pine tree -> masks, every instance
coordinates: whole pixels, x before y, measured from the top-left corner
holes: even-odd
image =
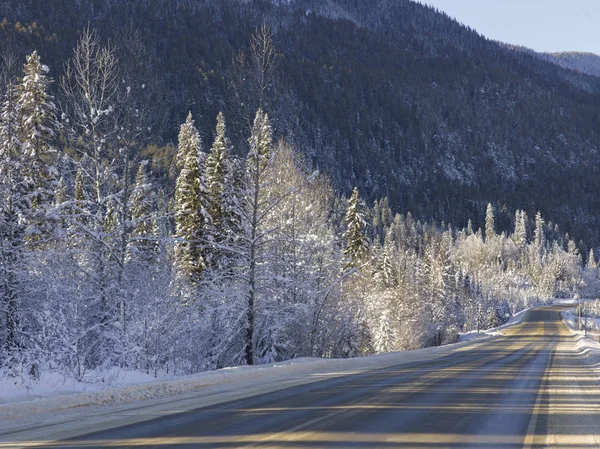
[[[23,152],[33,166],[28,167],[37,184],[44,184],[45,179],[52,174],[48,170],[52,155],[55,151],[50,144],[56,135],[59,125],[57,118],[57,109],[54,103],[54,99],[49,93],[49,88],[52,80],[46,77],[49,68],[42,64],[38,55],[35,51],[28,57],[23,70],[24,75],[17,90],[17,105],[19,114],[21,139]]]
[[[57,110],[52,97],[49,93],[49,87],[52,82],[46,75],[48,68],[42,64],[36,51],[27,56],[23,71],[24,75],[16,90],[16,104],[19,121],[19,133],[23,163],[23,175],[30,185],[30,200],[31,206],[28,232],[28,240],[33,242],[41,239],[42,235],[47,235],[52,232],[53,223],[46,218],[46,211],[53,201],[53,195],[56,188],[56,170],[53,164],[55,151],[52,144],[58,129]]]
[[[210,153],[207,158],[206,163],[206,180],[208,195],[208,211],[212,219],[214,227],[218,233],[223,231],[220,228],[224,218],[224,203],[225,183],[227,178],[229,166],[229,157],[231,153],[231,145],[229,139],[226,134],[226,126],[223,114],[220,112],[217,118],[216,137]]]
[[[230,159],[232,148],[230,141],[226,134],[226,126],[223,114],[219,113],[217,118],[216,135],[211,151],[207,157],[205,166],[206,196],[204,200],[208,214],[211,218],[211,225],[207,236],[212,243],[206,248],[205,257],[207,266],[223,268],[227,265],[222,248],[226,241],[231,235],[235,219],[232,209],[236,194],[232,170],[232,163]]]
[[[366,223],[362,214],[358,189],[354,188],[353,192],[349,200],[344,221],[346,229],[343,235],[343,240],[345,244],[343,253],[346,259],[344,269],[357,268],[363,263],[368,252],[368,244],[365,232]]]
[[[30,315],[25,313],[32,286],[31,277],[35,269],[31,270],[39,258],[34,253],[34,246],[41,241],[42,236],[52,232],[52,223],[46,215],[53,205],[52,200],[55,170],[50,156],[52,152],[51,144],[56,128],[56,109],[48,92],[50,80],[46,77],[47,67],[42,66],[36,52],[28,56],[24,69],[24,75],[18,84],[8,83],[1,110],[0,125],[0,310],[5,317],[0,339],[12,376],[21,373],[26,341],[32,337],[27,330],[34,327]]]
[[[132,192],[131,201],[131,212],[132,230],[128,247],[128,260],[135,259],[147,263],[151,262],[155,259],[156,251],[156,242],[154,238],[154,197],[152,186],[149,182],[145,170],[146,163],[141,163],[139,167],[134,188]]]
[[[517,210],[515,217],[515,229],[513,239],[519,250],[521,254],[525,254],[527,247],[527,216],[525,211]]]
[[[593,270],[598,268],[598,264],[596,260],[593,248],[589,250],[589,253],[586,268],[590,270]]]
[[[266,175],[266,170],[271,160],[273,148],[273,142],[272,129],[268,115],[262,109],[258,109],[252,130],[251,136],[249,140],[250,150],[248,154],[248,165],[251,176],[258,177],[262,177]]]
[[[392,262],[392,256],[394,251],[393,228],[389,228],[385,235],[384,244],[380,249],[378,256],[378,260],[377,269],[374,275],[374,280],[380,285],[384,287],[392,287],[395,283],[394,268]]]
[[[496,236],[495,223],[495,219],[493,206],[489,202],[486,209],[485,226],[485,236],[486,242],[490,241]]]
[[[534,241],[534,250],[535,260],[536,264],[540,267],[542,266],[546,249],[546,240],[544,226],[545,228],[545,223],[542,217],[541,212],[537,211],[535,222]]]
[[[20,217],[29,217],[30,205],[28,197],[31,187],[22,174],[24,162],[20,149],[18,112],[14,87],[9,82],[3,100],[0,119],[0,312],[4,318],[4,324],[0,328],[0,364],[8,367],[10,376],[17,376],[20,372],[21,353],[24,347],[21,332],[22,303],[27,291],[26,272],[26,250],[25,233],[26,225]]]
[[[471,235],[474,233],[472,221],[473,220],[469,219],[467,224],[466,233],[467,236]]]
[[[205,268],[205,262],[203,254],[203,248],[205,241],[207,222],[207,213],[202,204],[201,198],[205,195],[202,182],[201,155],[201,141],[190,112],[180,130],[177,162],[183,166],[177,179],[175,196],[176,206],[175,216],[176,228],[177,250],[176,254],[179,273],[185,277],[193,284],[198,283]]]
[[[375,347],[374,340],[371,329],[366,321],[367,320],[362,320],[359,325],[359,329],[358,334],[357,343],[359,354],[362,356],[367,356],[371,355],[375,353]]]

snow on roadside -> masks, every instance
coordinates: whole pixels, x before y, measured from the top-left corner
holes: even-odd
[[[168,397],[224,386],[233,390],[254,384],[267,385],[274,382],[281,382],[290,379],[296,384],[307,383],[320,380],[325,376],[338,376],[351,374],[398,365],[434,359],[449,355],[462,347],[473,343],[468,342],[405,352],[380,354],[352,359],[324,359],[302,358],[269,365],[243,366],[228,368],[181,377],[171,380],[156,381],[96,391],[75,392],[71,394],[56,394],[50,391],[47,397],[40,395],[24,402],[21,397],[15,397],[15,402],[0,403],[0,428],[10,428],[8,421],[31,415],[88,406],[99,406],[131,403],[144,400]]]
[[[175,396],[221,386],[228,386],[233,389],[256,382],[263,384],[271,382],[281,382],[287,379],[295,379],[296,384],[321,380],[322,376],[345,375],[410,363],[429,360],[449,355],[464,346],[476,344],[483,338],[491,338],[501,334],[500,330],[520,323],[527,309],[516,314],[503,326],[473,335],[463,333],[461,341],[454,344],[405,352],[377,354],[373,356],[350,359],[335,359],[301,358],[269,365],[241,366],[200,373],[195,375],[155,380],[150,376],[139,373],[112,373],[113,379],[118,379],[117,386],[90,384],[65,383],[63,378],[47,376],[27,394],[18,390],[5,379],[0,382],[0,429],[10,427],[6,422],[25,416],[89,406],[102,406],[118,404],[127,404],[139,401]]]
[[[459,335],[459,342],[468,341],[489,337],[489,336],[502,335],[500,331],[507,328],[521,323],[526,312],[534,308],[535,307],[530,307],[522,310],[513,315],[507,322],[502,325],[498,327],[478,331],[476,330],[464,333]]]
[[[247,381],[256,378],[264,378],[267,373],[268,368],[283,368],[277,374],[291,371],[300,373],[304,371],[300,365],[310,365],[313,369],[317,367],[319,359],[306,359],[295,360],[278,364],[250,367],[244,366],[200,373],[192,376],[185,376],[169,379],[156,380],[139,373],[121,373],[122,380],[119,386],[107,387],[97,384],[70,382],[62,387],[56,384],[56,378],[44,379],[37,385],[34,393],[24,395],[20,394],[4,395],[3,390],[10,379],[5,379],[0,383],[2,396],[0,400],[0,422],[5,419],[42,412],[92,405],[105,405],[119,403],[124,403],[181,394],[189,391],[193,391],[203,387],[229,382],[234,379]]]
[[[522,310],[516,313],[504,324],[495,328],[477,331],[476,330],[460,334],[459,335],[459,342],[468,341],[484,338],[489,336],[502,335],[501,331],[507,328],[521,323],[525,315],[525,313],[540,306],[534,306]],[[575,299],[554,299],[550,302],[541,306],[560,305],[569,305],[574,304]]]
[[[112,369],[96,375],[94,382],[79,382],[75,379],[56,372],[43,372],[38,382],[27,379],[4,377],[0,377],[0,404],[30,401],[48,397],[59,396],[78,393],[83,393],[156,381],[153,375],[147,374],[137,371],[125,371],[118,369]],[[160,375],[157,379],[162,380],[174,379],[175,376]]]
[[[591,338],[598,338],[600,334],[596,333],[588,333],[587,338],[584,330],[578,330],[578,316],[575,308],[561,312],[562,318],[569,329],[576,338],[576,348],[586,364],[596,366],[600,365],[600,343]],[[600,318],[588,318],[588,326],[594,329],[598,329],[600,326]],[[582,318],[582,323],[584,322],[585,318]]]
[[[585,330],[578,330],[578,317],[577,312],[575,308],[572,309],[568,309],[562,312],[562,316],[563,320],[567,325],[571,329],[575,335],[586,336]],[[587,334],[590,336],[595,337],[599,335],[600,325],[600,318],[596,317],[595,318],[591,317],[586,318],[582,316],[581,321],[583,326],[587,325],[588,330]]]
[[[324,359],[304,358],[268,365],[234,367],[168,380],[163,380],[102,390],[36,398],[32,400],[0,404],[0,441],[24,441],[30,446],[30,441],[52,441],[142,421],[158,416],[186,411],[300,385],[336,377],[437,359],[487,343],[487,341],[477,340],[412,351],[382,354],[352,359]],[[519,324],[524,311],[504,326]],[[485,339],[493,339],[497,337],[487,334]],[[131,381],[126,376],[123,382]],[[41,422],[46,424],[41,427],[37,426]]]

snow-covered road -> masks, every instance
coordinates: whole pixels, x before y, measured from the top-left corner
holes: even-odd
[[[93,394],[120,394],[132,400],[162,395],[151,389],[186,392],[178,396],[102,406],[88,406],[79,394],[34,402],[44,411],[34,414],[25,406],[19,413],[14,404],[5,404],[0,426],[0,448],[40,445],[47,447],[163,447],[167,448],[252,447],[358,447],[362,448],[417,447],[541,447],[548,443],[553,447],[599,447],[598,371],[581,357],[589,353],[560,320],[559,307],[527,311],[521,324],[500,330],[496,336],[434,349],[348,360],[302,360],[277,366],[226,370],[171,382],[168,387],[161,383]],[[90,397],[88,404],[102,403],[101,399]],[[73,401],[67,410],[59,401]],[[70,443],[52,440],[74,438]]]

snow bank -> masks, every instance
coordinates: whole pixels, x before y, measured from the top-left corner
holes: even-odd
[[[459,341],[469,341],[495,335],[502,335],[501,331],[509,327],[520,324],[524,317],[526,312],[540,306],[534,306],[522,310],[516,313],[504,324],[498,327],[484,330],[467,332],[459,335]],[[575,300],[573,299],[553,299],[553,300],[541,306],[542,307],[553,305],[576,305]]]
[[[7,422],[24,416],[89,406],[101,406],[132,403],[145,400],[202,392],[221,387],[231,391],[242,389],[252,396],[252,385],[266,385],[278,383],[278,387],[283,388],[321,380],[325,376],[332,377],[358,373],[398,365],[433,359],[449,355],[461,347],[472,343],[467,342],[438,347],[398,353],[389,353],[353,359],[320,359],[302,358],[270,365],[246,366],[227,368],[169,380],[163,380],[92,391],[77,392],[57,391],[43,388],[35,394],[26,396],[16,395],[3,397],[4,403],[0,403],[0,429],[8,427]]]
[[[476,331],[472,331],[465,333],[459,335],[459,341],[470,341],[497,335],[503,335],[500,331],[505,329],[509,327],[517,325],[521,323],[524,317],[526,312],[534,308],[535,307],[530,307],[522,310],[513,315],[506,323],[498,327],[484,330]]]
[[[50,376],[42,379],[29,394],[14,394],[16,389],[5,381],[0,382],[0,432],[16,441],[23,427],[32,422],[47,422],[59,429],[61,437],[67,435],[66,431],[74,431],[73,427],[63,427],[75,416],[80,417],[85,416],[93,426],[109,425],[114,418],[114,409],[122,413],[131,413],[131,420],[143,420],[143,417],[134,418],[134,411],[143,408],[145,414],[151,413],[156,416],[175,410],[182,411],[278,390],[330,378],[440,358],[479,344],[487,344],[481,339],[493,339],[503,329],[520,323],[525,315],[525,310],[517,314],[505,325],[479,334],[477,340],[461,342],[444,346],[397,353],[387,353],[352,359],[325,359],[303,358],[267,365],[233,367],[183,377],[148,381],[150,377],[140,373],[114,372],[111,378],[118,380],[119,387],[108,387],[96,384],[65,383],[64,379]],[[31,434],[23,434],[23,438],[31,438]]]
[[[480,339],[488,339],[500,334],[503,329],[520,323],[529,308],[516,314],[503,326],[478,333],[476,331],[461,335],[459,343],[439,347],[396,353],[387,353],[353,359],[329,359],[303,358],[267,365],[231,367],[184,377],[155,379],[151,376],[138,372],[115,371],[104,375],[111,380],[104,383],[80,383],[62,377],[56,374],[47,374],[36,384],[27,386],[15,384],[15,380],[6,378],[0,381],[0,430],[4,422],[24,416],[89,406],[101,406],[133,403],[139,401],[169,397],[225,386],[230,389],[245,388],[257,383],[264,384],[278,382],[286,386],[291,383],[295,385],[319,380],[326,376],[344,375],[443,357],[450,354],[463,346],[479,343]]]
[[[154,417],[177,413],[331,378],[442,358],[475,346],[486,345],[488,341],[476,340],[457,343],[439,347],[396,353],[387,353],[352,359],[325,359],[303,358],[269,365],[232,367],[169,380],[160,380],[92,391],[95,386],[88,385],[89,391],[73,391],[52,389],[51,382],[27,397],[16,395],[3,397],[5,403],[0,403],[0,441],[25,442],[71,438],[79,435],[143,421]],[[145,376],[138,374],[122,373],[121,383],[143,381]],[[525,312],[524,310],[502,328],[520,323]],[[487,340],[496,338],[493,334],[487,333],[479,337]],[[45,424],[40,428],[40,421]]]
[[[600,333],[588,332],[586,337],[585,331],[580,331],[578,328],[578,318],[576,309],[569,309],[562,312],[562,318],[565,323],[572,333],[576,338],[576,348],[585,363],[596,368],[600,368],[600,338]],[[600,318],[588,318],[588,327],[595,329],[600,328]],[[582,323],[584,322],[584,318],[582,318]]]
[[[277,371],[278,375],[292,371],[302,372],[297,366],[308,365],[314,368],[317,361],[313,359],[299,359],[289,362],[265,366],[229,368],[166,380],[155,380],[141,373],[123,372],[119,375],[122,379],[117,386],[104,386],[100,383],[80,383],[70,380],[62,385],[53,374],[44,376],[41,381],[32,388],[32,394],[20,394],[20,389],[10,388],[10,382],[16,382],[12,379],[5,379],[0,382],[0,420],[36,413],[92,405],[103,405],[130,402],[181,394],[203,387],[229,382],[235,378],[248,380],[266,377],[269,368],[283,368]]]

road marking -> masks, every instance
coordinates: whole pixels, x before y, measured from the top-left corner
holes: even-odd
[[[286,441],[291,441],[299,436],[294,433],[305,429],[313,425],[339,415],[346,414],[353,411],[357,412],[357,405],[345,407],[341,410],[337,409],[322,416],[300,423],[293,427],[260,437],[257,437],[257,441],[241,446],[240,449],[251,448],[265,444],[265,442],[281,440]],[[417,394],[425,393],[431,385],[435,385],[447,378],[454,376],[463,369],[457,365],[449,365],[436,372],[436,368],[424,367],[417,371],[422,371],[424,375],[420,379],[407,383],[411,390],[404,392],[404,396],[411,396]],[[467,357],[468,362],[475,364],[467,369],[471,370],[475,370],[483,368],[488,364],[494,361],[502,359],[520,352],[523,348],[519,348],[508,355],[500,358],[495,354],[491,354],[478,359],[474,357]],[[388,373],[389,377],[395,377],[393,370]],[[377,395],[385,396],[385,390]],[[358,399],[359,403],[365,399]],[[381,372],[385,374],[387,370]],[[360,406],[358,406],[358,411],[360,411]]]
[[[535,442],[535,433],[539,416],[541,411],[541,403],[545,387],[548,382],[550,371],[550,362],[552,358],[552,354],[555,350],[555,347],[549,352],[544,371],[544,372],[531,417],[524,442],[523,449],[532,449]]]

